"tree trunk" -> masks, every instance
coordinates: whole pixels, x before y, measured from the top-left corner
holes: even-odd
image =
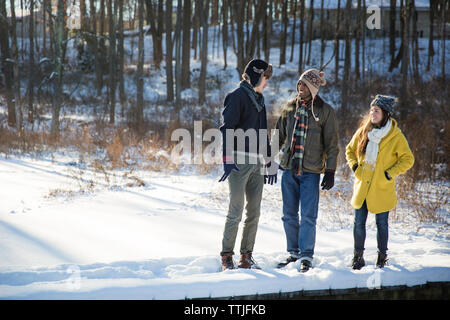
[[[314,10],[314,0],[310,0],[310,7],[308,13],[309,13],[308,30],[308,49],[307,64],[310,65],[311,57],[311,51],[313,34],[313,30]]]
[[[271,46],[270,41],[272,33],[272,0],[263,3],[264,7],[265,5],[264,11],[268,10],[267,9],[267,4],[269,7],[269,14],[264,15],[263,31],[263,45],[264,57],[265,61],[269,61],[270,57],[270,48]]]
[[[287,10],[288,4],[288,0],[282,0],[282,16],[283,30],[281,35],[280,52],[280,60],[279,62],[280,66],[286,64],[286,51],[287,33],[287,29],[289,21],[288,18]]]
[[[167,1],[165,15],[166,19],[165,23],[166,29],[165,27],[166,35],[166,74],[167,96],[167,102],[173,101],[174,97],[173,82],[173,52],[172,29],[172,1]]]
[[[181,68],[182,76],[182,80],[181,85],[183,89],[189,88],[191,84],[190,83],[190,39],[191,17],[191,0],[184,0],[183,21],[183,26],[182,49],[182,64]]]
[[[114,124],[115,120],[115,115],[116,93],[116,41],[115,18],[115,0],[108,0],[108,5],[109,27],[109,116],[109,120],[110,124]]]
[[[124,31],[123,14],[124,0],[118,0],[119,17],[118,28],[118,58],[119,72],[118,76],[119,86],[119,97],[121,108],[121,117],[124,118],[125,113],[125,109],[127,109],[127,102],[125,90],[124,85],[124,58],[125,60],[124,53]]]
[[[6,94],[5,94],[7,106],[8,114],[8,125],[12,127],[16,126],[16,119],[14,99],[13,71],[13,67],[15,62],[11,58],[9,43],[9,36],[8,32],[11,27],[8,22],[7,17],[6,5],[6,1],[0,1],[0,38],[1,60],[2,70],[1,70],[5,77]]]
[[[89,29],[88,26],[87,11],[86,4],[86,0],[80,0],[80,23],[81,31],[85,32],[86,31]]]
[[[345,26],[345,52],[344,71],[342,83],[342,102],[340,114],[344,120],[346,118],[348,106],[349,86],[350,79],[351,59],[351,45],[350,28],[351,6],[351,0],[347,0],[346,4],[345,13],[345,21],[344,19]]]
[[[355,82],[356,82],[361,79],[360,78],[360,42],[362,25],[361,8],[361,0],[357,0],[357,21],[355,31]]]
[[[340,15],[341,11],[340,8],[341,0],[338,0],[337,4],[336,19],[336,25],[335,42],[335,46],[334,51],[335,49],[335,82],[337,85],[339,78],[339,70],[340,46],[340,39],[339,41],[340,33]]]
[[[447,1],[442,0],[441,9],[441,38],[442,42],[441,47],[441,64],[442,82],[445,86],[445,80],[446,76],[445,75],[445,35],[446,15],[446,6],[449,2]]]
[[[434,25],[437,2],[434,1],[430,2],[429,21],[430,19],[429,28],[429,32],[428,51],[428,55],[426,71],[430,71],[431,63],[433,55],[434,57],[435,52],[433,44],[434,36]]]
[[[298,0],[293,0],[292,3],[292,7],[293,23],[292,31],[291,46],[291,51],[290,60],[288,61],[292,62],[293,60],[294,51],[295,41],[296,22],[297,1]]]
[[[362,78],[365,79],[366,54],[365,55],[366,49],[366,27],[365,29],[364,24],[363,22],[362,35]],[[366,7],[366,0],[363,0],[363,4],[362,2],[363,8],[362,13],[362,17],[365,18],[367,10]],[[361,19],[364,21],[365,21],[365,19]]]
[[[182,16],[182,0],[178,0],[177,5],[177,13],[175,33],[175,73],[176,95],[176,108],[177,118],[179,121],[180,117],[179,112],[181,108],[181,50],[181,38],[182,20],[181,22]]]
[[[194,11],[194,15],[192,23],[193,27],[192,44],[191,48],[194,49],[194,59],[197,60],[198,37],[200,23],[199,2],[198,0],[194,0],[195,6]],[[225,3],[226,0],[224,0]]]
[[[35,66],[34,57],[35,52],[34,47],[34,10],[35,0],[31,0],[30,3],[29,29],[29,64],[28,73],[29,71],[28,80],[28,123],[33,125],[34,121],[34,109],[33,105],[34,101],[34,70]]]
[[[244,2],[237,0],[233,0],[233,13],[236,19],[236,25],[237,47],[237,51],[235,52],[237,57],[237,71],[239,74],[239,78],[243,71],[245,66],[244,55],[244,42],[243,17],[242,13],[244,9]]]
[[[390,3],[390,14],[389,35],[389,43],[391,60],[391,64],[392,66],[395,59],[395,52],[396,26],[396,0],[391,0]]]
[[[413,52],[412,51],[413,61],[413,72],[416,83],[420,83],[419,68],[419,52],[418,33],[417,29],[418,17],[418,13],[415,6],[415,0],[412,0],[411,5],[412,31],[412,47],[411,45]]]
[[[105,5],[104,0],[100,0],[100,31],[99,29],[100,38],[98,42],[99,46],[96,55],[97,64],[96,67],[96,76],[97,90],[97,94],[100,98],[102,96],[103,80],[103,75],[104,61],[106,60],[105,53],[105,43],[103,35],[104,35],[105,12]]]
[[[209,4],[209,0],[204,0],[202,19],[201,19],[203,26],[202,37],[201,60],[201,66],[199,80],[199,104],[203,104],[205,102],[206,80],[207,65],[208,49],[208,20]]]
[[[222,42],[224,61],[224,71],[227,67],[227,57],[228,37],[228,13],[229,3],[228,5],[229,0],[223,0],[222,5],[222,15],[223,19],[222,34]]]
[[[144,86],[144,75],[143,71],[144,59],[144,6],[144,0],[139,0],[138,5],[139,36],[138,41],[138,53],[137,72],[136,77],[137,85],[136,83],[137,90],[136,105],[136,109],[134,113],[134,120],[137,127],[136,129],[139,133],[142,132],[143,125],[143,121],[144,113],[143,114],[144,104],[143,92]]]
[[[299,56],[298,73],[302,73],[304,68],[303,44],[304,40],[304,27],[305,7],[305,0],[300,0],[300,28],[299,32],[300,36],[299,45]]]
[[[401,82],[400,105],[400,119],[402,120],[406,118],[406,116],[408,105],[408,94],[407,90],[408,86],[408,78],[409,56],[409,48],[410,26],[411,0],[406,0],[406,4],[403,9],[402,17],[404,21],[404,25],[402,37],[402,44],[403,50],[401,70],[402,78]]]
[[[53,139],[57,138],[59,134],[60,120],[59,118],[60,114],[60,110],[62,102],[62,95],[63,87],[62,83],[63,77],[64,44],[65,40],[65,19],[66,15],[65,0],[58,0],[57,7],[56,25],[55,32],[55,59],[54,63],[55,67],[55,78],[53,79],[54,87],[52,106],[51,135]]]
[[[161,62],[163,58],[162,53],[162,29],[163,27],[161,22],[162,6],[162,0],[158,0],[157,8],[157,12],[155,15],[155,11],[152,0],[146,0],[147,14],[147,21],[150,26],[150,32],[152,36],[153,46],[153,61],[157,69],[159,69]]]
[[[324,0],[321,0],[321,4],[320,21],[320,37],[321,41],[320,60],[320,65],[321,67],[324,63],[325,42],[324,27]]]
[[[15,109],[15,113],[16,127],[19,134],[20,135],[22,131],[23,121],[23,116],[20,91],[20,73],[18,59],[19,59],[18,48],[17,36],[16,31],[17,23],[16,25],[15,4],[15,0],[10,0],[11,16],[11,39],[12,37],[11,46],[12,44],[11,50],[13,62],[14,101]]]

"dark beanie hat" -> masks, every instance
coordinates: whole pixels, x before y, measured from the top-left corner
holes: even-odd
[[[272,65],[262,60],[258,59],[255,59],[250,61],[247,65],[244,70],[243,78],[247,77],[253,87],[256,87],[258,84],[262,75],[266,76],[266,78],[270,78],[272,75]]]
[[[377,94],[370,104],[371,106],[375,105],[383,109],[391,114],[393,114],[394,110],[394,106],[396,102],[396,98],[392,96],[383,95]]]

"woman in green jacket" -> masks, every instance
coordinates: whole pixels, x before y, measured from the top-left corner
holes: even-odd
[[[393,97],[381,95],[377,95],[370,105],[370,112],[363,120],[350,142],[346,147],[346,157],[347,163],[354,173],[355,178],[351,203],[355,210],[354,231],[354,257],[352,261],[352,268],[360,270],[365,264],[363,257],[364,245],[366,235],[365,228],[368,212],[375,214],[377,230],[378,258],[376,264],[380,268],[384,267],[387,260],[388,222],[389,211],[395,208],[397,201],[395,186],[395,178],[399,175],[404,173],[411,168],[414,162],[414,158],[405,137],[397,125],[396,120],[391,117],[395,101]]]

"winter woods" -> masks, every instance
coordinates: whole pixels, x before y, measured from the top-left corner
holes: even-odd
[[[398,115],[414,129],[418,119],[430,119],[436,149],[426,151],[421,175],[429,162],[441,164],[448,149],[448,137],[448,108],[447,59],[446,41],[448,37],[449,1],[393,0],[389,1],[303,0],[238,1],[234,0],[76,0],[66,1],[44,0],[0,0],[1,79],[0,84],[3,112],[2,130],[7,131],[17,138],[33,132],[47,133],[53,142],[63,138],[68,116],[78,113],[106,126],[125,126],[142,137],[152,132],[166,137],[174,123],[190,127],[185,114],[199,114],[190,120],[200,119],[200,114],[206,115],[212,126],[221,120],[218,109],[228,81],[238,81],[245,65],[251,58],[261,58],[275,64],[274,79],[295,78],[308,67],[325,67],[326,76],[342,130],[341,139],[348,139],[349,128],[354,126],[363,104],[369,101],[374,88],[382,88],[399,97]],[[272,100],[290,98],[275,91],[280,84],[275,83]],[[275,115],[278,106],[273,103],[270,112]],[[152,81],[159,82],[157,90]],[[417,142],[417,151],[423,147]]]

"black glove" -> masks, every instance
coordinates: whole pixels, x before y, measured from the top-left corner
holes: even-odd
[[[391,180],[392,178],[386,170],[384,173],[387,180]]]
[[[334,185],[334,178],[335,172],[332,170],[326,170],[321,184],[322,188],[322,190],[330,190]]]
[[[225,181],[232,171],[233,170],[239,171],[238,167],[233,163],[224,163],[224,173],[222,177],[220,178],[219,182]]]
[[[271,162],[267,163],[265,166],[265,171],[268,173],[264,175],[264,184],[268,184],[272,185],[275,183],[277,183],[277,172],[280,167],[279,164],[274,161],[273,163]]]

